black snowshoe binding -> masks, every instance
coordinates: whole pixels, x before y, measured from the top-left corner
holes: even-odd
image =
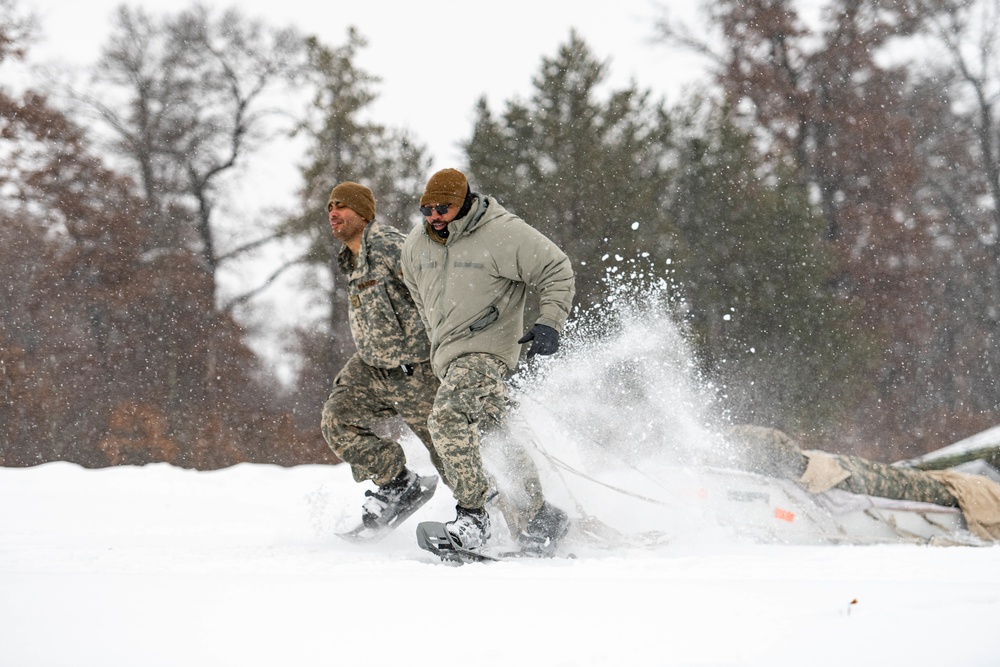
[[[489,515],[485,509],[473,510],[456,505],[456,519],[445,524],[445,528],[456,545],[467,550],[476,550],[484,547],[491,536],[491,528]]]
[[[440,557],[443,561],[458,564],[501,560],[503,555],[494,555],[486,552],[487,544],[491,536],[491,530],[489,514],[485,509],[473,510],[457,506],[456,519],[448,523],[432,522],[423,522],[418,525],[416,533],[418,546]]]
[[[362,520],[358,526],[346,532],[338,533],[341,538],[358,542],[377,540],[390,532],[414,513],[433,496],[438,480],[437,476],[420,476],[405,468],[398,477],[374,491],[366,491],[367,498],[363,506]]]
[[[534,517],[529,521],[527,526],[518,536],[518,542],[523,556],[550,557],[554,555],[559,544],[568,532],[570,523],[568,515],[562,510],[545,501]]]
[[[374,491],[370,490],[365,492],[367,499],[363,505],[362,525],[370,529],[380,529],[392,526],[412,513],[413,504],[421,505],[427,500],[426,493],[429,489],[432,493],[437,481],[436,477],[421,477],[409,469],[405,469],[396,478]]]

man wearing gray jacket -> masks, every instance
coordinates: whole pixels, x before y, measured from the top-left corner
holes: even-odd
[[[549,239],[503,207],[494,199],[471,191],[464,173],[446,168],[431,176],[420,202],[425,224],[412,230],[404,244],[401,258],[404,277],[430,338],[430,363],[441,383],[427,424],[447,482],[457,501],[457,518],[445,526],[454,539],[465,548],[480,549],[490,537],[490,518],[484,506],[490,485],[483,468],[480,440],[484,427],[501,426],[506,416],[508,399],[505,375],[517,366],[521,344],[531,342],[527,355],[556,353],[561,330],[569,314],[575,290],[574,274],[568,257]],[[547,551],[564,536],[569,523],[565,513],[541,499],[540,483],[534,466],[520,464],[525,486],[536,499],[536,510],[521,532],[521,541],[541,543]],[[523,336],[525,299],[529,285],[539,293],[539,318]]]

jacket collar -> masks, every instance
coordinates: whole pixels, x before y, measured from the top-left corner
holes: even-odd
[[[452,221],[447,227],[448,235],[442,236],[425,220],[425,230],[430,238],[437,243],[444,245],[448,243],[453,239],[475,231],[483,222],[484,217],[490,205],[490,198],[479,194],[472,194],[473,201],[468,213],[463,216]]]
[[[367,248],[370,234],[377,224],[377,221],[373,220],[364,227],[358,257],[355,257],[346,244],[342,244],[337,257],[338,266],[343,273],[349,275],[354,271],[365,268],[367,263]]]

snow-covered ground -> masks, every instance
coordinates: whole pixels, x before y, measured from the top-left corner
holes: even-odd
[[[453,499],[444,489],[410,521],[378,545],[346,544],[332,534],[358,512],[362,487],[353,483],[346,466],[282,468],[248,464],[209,473],[184,470],[165,465],[87,470],[64,462],[27,469],[0,469],[0,665],[14,667],[58,666],[343,665],[566,665],[931,665],[994,666],[1000,663],[1000,548],[934,547],[906,545],[806,547],[756,544],[709,525],[702,531],[682,530],[663,547],[591,551],[579,557],[456,566],[444,565],[416,546],[412,530],[419,519],[451,519]]]
[[[413,530],[419,521],[453,519],[455,501],[444,486],[415,516],[379,544],[352,545],[334,535],[358,520],[365,485],[355,484],[346,465],[285,468],[248,464],[211,472],[184,470],[166,464],[89,470],[64,462],[25,469],[0,468],[0,667],[319,666],[630,666],[931,666],[994,667],[1000,664],[1000,548],[887,544],[871,546],[807,546],[773,542],[741,519],[723,521],[700,490],[658,476],[663,458],[696,460],[727,446],[714,435],[710,394],[694,379],[682,337],[663,315],[622,303],[635,317],[570,331],[563,351],[517,392],[547,497],[576,516],[592,516],[627,536],[665,538],[610,548],[580,541],[566,546],[577,557],[453,566],[417,548]],[[411,437],[404,441],[412,467],[430,474],[428,455]],[[721,451],[733,460],[746,453]]]

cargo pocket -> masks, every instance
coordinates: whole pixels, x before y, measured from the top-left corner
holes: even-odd
[[[491,305],[485,314],[468,326],[471,333],[476,333],[484,329],[497,320],[499,316],[499,310],[495,305]]]

